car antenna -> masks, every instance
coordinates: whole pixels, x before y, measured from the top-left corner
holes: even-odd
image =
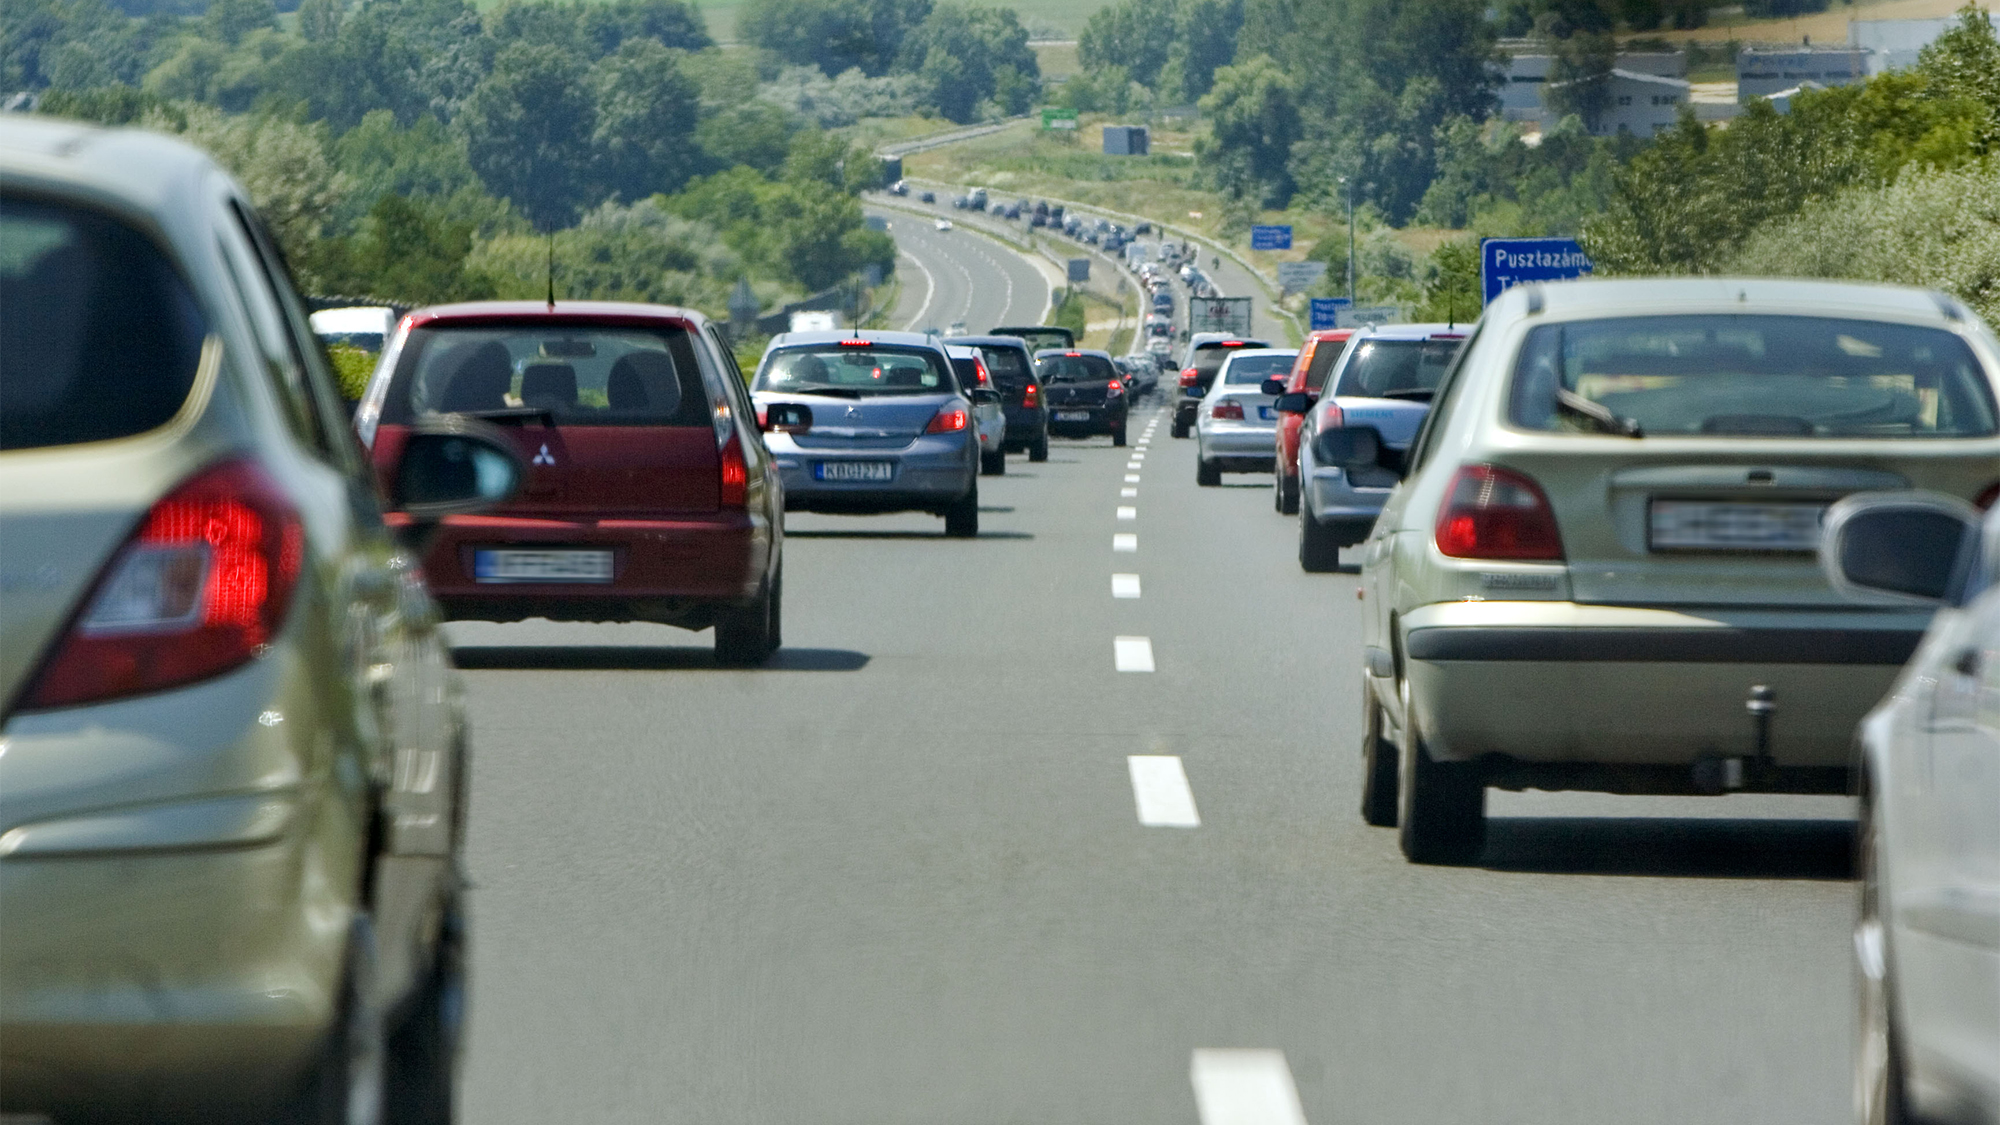
[[[554,232],[552,228],[548,233],[547,242],[547,309],[553,313],[556,302],[554,284],[553,246]]]

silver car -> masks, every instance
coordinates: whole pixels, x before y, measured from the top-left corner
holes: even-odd
[[[1881,286],[1717,278],[1572,282],[1515,287],[1493,302],[1449,371],[1407,458],[1385,449],[1379,430],[1351,425],[1315,437],[1320,461],[1403,473],[1363,547],[1365,818],[1401,826],[1403,851],[1417,862],[1460,862],[1479,854],[1487,786],[1629,793],[1848,792],[1855,724],[1892,683],[1929,623],[1926,607],[1854,606],[1831,586],[1814,559],[1827,506],[1854,492],[1922,488],[1968,500],[1990,497],[2000,463],[2000,343],[1961,302],[1940,294]]]
[[[946,350],[951,359],[955,375],[971,400],[978,437],[982,475],[1004,475],[1006,419],[1001,396],[986,368],[982,354],[977,348],[948,344]]]
[[[1860,724],[1860,905],[1854,938],[1859,1016],[1855,1058],[1856,1119],[1866,1125],[1919,1122],[2000,1123],[2000,516],[1980,513],[1961,498],[1931,493],[1893,492],[1850,496],[1830,509],[1820,560],[1832,583],[1858,605],[1870,607],[1938,606],[1925,640],[1889,694]]]
[[[1288,373],[1296,358],[1296,349],[1246,348],[1228,352],[1198,408],[1195,420],[1197,444],[1197,485],[1219,486],[1222,473],[1271,472],[1275,465],[1274,442],[1277,414],[1274,407],[1275,397],[1264,388],[1266,381]]]
[[[927,511],[945,517],[947,536],[969,537],[977,535],[980,447],[970,394],[961,389],[943,344],[931,335],[914,333],[813,331],[781,334],[770,340],[750,389],[761,414],[775,403],[800,403],[811,409],[810,426],[773,428],[764,438],[783,475],[787,509],[846,514]]]
[[[1467,333],[1465,329],[1443,325],[1414,324],[1363,328],[1349,339],[1325,383],[1332,390],[1306,410],[1299,437],[1300,488],[1298,554],[1301,567],[1310,573],[1335,570],[1340,549],[1363,542],[1398,477],[1380,468],[1345,469],[1318,460],[1310,443],[1318,432],[1347,425],[1375,426],[1388,449],[1405,450],[1428,410],[1431,397]],[[1295,393],[1277,404],[1281,410],[1298,410],[1310,401],[1307,393]]]
[[[156,136],[7,114],[0,123],[0,738],[0,1112],[70,1120],[372,1122],[449,1122],[463,986],[461,845],[467,738],[457,682],[411,552],[385,529],[372,478],[276,248],[238,185],[196,150]],[[433,517],[505,498],[523,471],[502,437],[462,421],[420,427],[388,476],[420,535]]]

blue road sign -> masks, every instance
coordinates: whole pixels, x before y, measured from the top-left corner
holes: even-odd
[[[1288,224],[1282,225],[1254,225],[1251,229],[1251,249],[1256,250],[1288,250],[1292,248],[1292,227]]]
[[[1528,238],[1524,239],[1485,239],[1481,245],[1481,266],[1484,301],[1488,304],[1508,288],[1525,282],[1569,279],[1590,274],[1594,265],[1575,240],[1560,238]]]
[[[1312,298],[1309,305],[1310,315],[1309,328],[1314,331],[1332,329],[1339,326],[1339,312],[1350,304],[1349,299],[1342,297],[1334,298]]]

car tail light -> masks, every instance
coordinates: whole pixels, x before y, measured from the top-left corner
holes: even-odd
[[[1124,391],[1124,384],[1119,380],[1114,379],[1107,382],[1107,391],[1111,394],[1122,394]]]
[[[26,708],[73,706],[170,688],[215,676],[256,658],[281,627],[304,557],[303,529],[295,508],[261,469],[245,461],[225,461],[189,478],[153,506],[98,578],[83,608],[22,700]]]
[[[1028,408],[1036,408],[1039,404],[1039,388],[1037,384],[1031,382],[1026,384],[1023,393],[1023,407]]]
[[[1344,426],[1344,415],[1340,407],[1336,404],[1327,404],[1322,423],[1322,429],[1332,429]]]
[[[748,468],[740,438],[733,433],[719,450],[720,472],[720,486],[719,497],[720,505],[725,508],[741,508],[747,505]]]
[[[936,434],[957,432],[965,430],[968,424],[968,412],[961,407],[946,406],[938,411],[927,426],[924,432],[928,434]]]
[[[982,361],[975,359],[975,366],[978,386],[987,387],[991,385],[991,380],[987,369]]]
[[[1553,511],[1539,486],[1530,477],[1493,465],[1468,465],[1457,471],[1435,525],[1435,540],[1441,553],[1451,557],[1504,560],[1562,560],[1563,549]]]
[[[1188,387],[1196,385],[1198,378],[1197,368],[1189,367],[1182,370],[1179,377],[1179,386]]]
[[[1973,501],[1975,506],[1982,511],[1989,510],[1998,498],[2000,500],[2000,482],[1994,482],[1981,491]]]
[[[1240,403],[1233,399],[1224,399],[1217,402],[1211,411],[1211,417],[1220,419],[1243,420],[1244,412]]]
[[[864,339],[852,338],[838,340],[839,346],[860,347],[867,347],[872,345],[872,341]]]

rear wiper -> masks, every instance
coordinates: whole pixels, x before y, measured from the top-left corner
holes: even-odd
[[[1555,392],[1557,411],[1571,417],[1592,423],[1602,432],[1610,435],[1640,438],[1644,436],[1642,428],[1636,420],[1619,415],[1602,405],[1565,388],[1558,387]]]
[[[1379,396],[1385,399],[1420,402],[1429,402],[1434,399],[1435,391],[1430,389],[1407,389],[1386,391]]]
[[[529,418],[538,418],[553,426],[555,413],[553,407],[541,406],[523,406],[447,412],[463,416],[498,422],[525,420]]]

